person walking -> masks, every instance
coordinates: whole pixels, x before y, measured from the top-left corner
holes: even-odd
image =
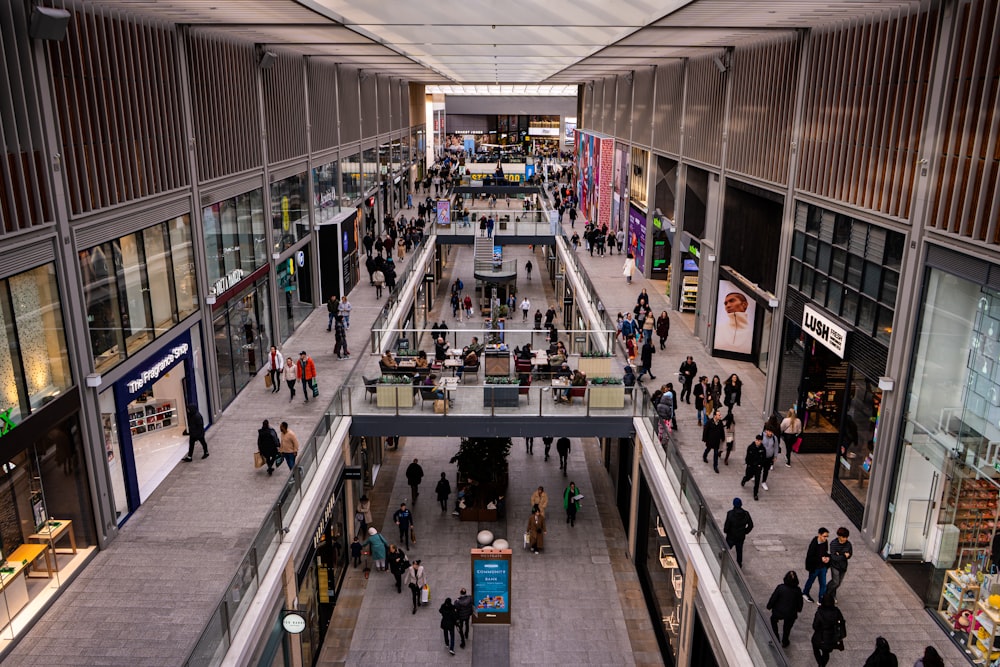
[[[442,472],[435,488],[436,495],[441,507],[442,512],[447,511],[448,501],[451,491],[450,483],[445,472]]]
[[[270,380],[272,393],[280,392],[280,380],[284,363],[284,358],[280,351],[277,350],[276,346],[271,345],[266,366]]]
[[[287,422],[281,422],[280,426],[279,453],[288,465],[289,469],[293,469],[299,448],[299,442],[295,433],[289,429]]]
[[[352,309],[352,305],[349,301],[347,295],[342,296],[339,304],[337,313],[340,317],[346,330],[350,328],[350,314]]]
[[[411,489],[414,505],[419,495],[419,491],[418,487],[421,482],[425,472],[419,464],[417,458],[414,458],[413,462],[408,466],[405,472],[407,482]]]
[[[759,500],[759,490],[761,483],[761,473],[767,461],[767,455],[762,440],[762,434],[757,434],[753,443],[748,446],[745,458],[745,463],[746,467],[744,476],[741,480],[741,486],[744,486],[750,479],[754,479],[754,501]]]
[[[790,571],[785,574],[782,583],[775,588],[766,606],[771,612],[770,620],[772,629],[776,637],[780,637],[782,647],[787,648],[789,644],[789,635],[798,615],[803,610],[803,599],[796,572]],[[783,620],[783,627],[780,636],[778,630],[778,620]]]
[[[418,607],[421,603],[421,592],[423,588],[427,583],[425,570],[420,560],[415,560],[404,574],[402,581],[410,589],[412,598],[412,613],[415,614]]]
[[[944,667],[944,663],[942,658],[933,646],[925,647],[923,655],[914,663],[914,667]]]
[[[533,442],[534,438],[531,436],[525,436],[525,441],[526,453],[529,455],[533,455]]]
[[[285,358],[285,363],[282,369],[281,377],[284,379],[289,391],[289,403],[294,399],[296,391],[297,373],[297,366],[294,360],[290,356]]]
[[[463,300],[463,305],[465,309],[467,318],[470,319],[473,317],[473,303],[470,295],[466,294]]]
[[[827,591],[827,572],[830,560],[829,555],[829,532],[827,528],[820,526],[817,536],[811,540],[807,549],[805,561],[805,567],[809,575],[803,590],[803,597],[810,602],[816,602],[809,594],[814,581],[819,580],[819,600],[823,599]]]
[[[571,228],[575,228],[575,223],[577,216],[577,212],[575,207],[571,207],[568,214],[570,219],[571,224]]]
[[[533,492],[530,501],[530,506],[533,508],[537,507],[542,515],[544,517],[546,510],[549,501],[547,495],[542,486],[539,486],[536,491]]]
[[[710,451],[713,453],[713,467],[715,472],[719,473],[718,462],[719,464],[720,448],[725,439],[725,428],[721,420],[722,418],[721,411],[717,410],[703,428],[702,440],[705,444],[705,449],[703,455],[703,462],[708,463],[708,455]]]
[[[848,568],[849,561],[853,554],[853,547],[849,539],[849,530],[843,526],[837,529],[837,538],[829,545],[829,554],[830,580],[824,600],[828,597],[835,601],[844,577]]]
[[[525,264],[525,269],[527,280],[530,281],[531,279],[531,274],[533,267],[532,263],[529,259]]]
[[[651,368],[652,362],[652,356],[656,353],[656,348],[650,340],[645,340],[640,351],[640,370],[635,380],[641,382],[642,376],[648,372],[650,379],[656,380],[656,376],[652,374]]]
[[[659,339],[659,347],[661,351],[665,350],[665,345],[669,336],[670,320],[667,311],[663,310],[655,322],[655,327],[656,333]]]
[[[762,434],[762,443],[764,447],[767,459],[762,470],[761,486],[765,491],[769,490],[767,483],[769,471],[772,469],[776,457],[780,449],[780,443],[770,424],[766,424]]]
[[[331,295],[327,303],[328,317],[328,323],[327,332],[332,331],[333,322],[339,310],[339,303],[336,295]]]
[[[532,513],[529,519],[526,531],[528,535],[529,545],[533,553],[537,554],[544,549],[544,536],[546,533],[546,528],[545,517],[542,515],[538,506],[532,507]]]
[[[575,519],[581,507],[582,493],[572,480],[569,485],[564,491],[563,503],[566,514],[566,522],[575,527]]]
[[[362,535],[367,534],[368,528],[373,522],[373,518],[371,508],[371,502],[367,495],[362,495],[358,501],[355,520],[361,525],[359,531]]]
[[[746,537],[752,530],[754,526],[751,516],[742,506],[742,500],[738,496],[732,500],[733,508],[727,512],[723,528],[728,548],[735,548],[737,564],[741,569],[743,564],[743,548]]]
[[[394,544],[390,544],[387,555],[386,554],[388,568],[394,578],[397,592],[401,594],[402,584],[402,576],[407,568],[409,567],[409,563],[404,552]]]
[[[466,588],[461,588],[459,597],[454,602],[457,614],[457,624],[460,640],[460,647],[465,649],[466,643],[470,637],[470,619],[477,615],[472,597],[467,592]]]
[[[401,503],[399,508],[393,515],[393,522],[397,525],[399,532],[399,541],[405,545],[408,550],[410,547],[411,528],[414,526],[413,516],[405,503]]]
[[[275,465],[275,461],[280,460],[279,450],[280,440],[275,430],[269,426],[269,421],[265,419],[262,424],[262,427],[258,431],[258,439],[257,443],[258,451],[266,463],[268,476],[272,475]]]
[[[386,281],[385,273],[380,268],[376,268],[372,275],[372,282],[376,291],[376,298],[380,299],[382,295],[382,291]]]
[[[678,376],[683,385],[679,397],[680,401],[684,402],[686,396],[686,401],[689,405],[691,401],[692,387],[694,380],[697,376],[698,368],[690,354],[679,367]]]
[[[793,448],[801,433],[802,429],[802,423],[796,413],[794,408],[788,410],[786,416],[781,422],[779,428],[783,439],[785,443],[786,467],[791,467],[791,455]]]
[[[706,411],[706,399],[708,392],[707,376],[701,376],[693,391],[695,403],[696,414],[699,426],[703,426],[707,420]]]
[[[368,527],[368,538],[362,544],[362,546],[370,546],[372,558],[373,559],[376,571],[384,571],[386,568],[386,557],[388,544],[383,536],[379,533],[375,527]]]
[[[623,265],[623,274],[628,284],[631,284],[633,276],[636,270],[636,266],[634,257],[630,251]]]
[[[524,322],[528,320],[530,309],[530,302],[526,295],[521,302],[520,307],[522,311],[522,321]]]
[[[888,641],[883,637],[880,636],[876,638],[874,651],[867,659],[863,667],[898,667],[898,661],[897,657],[891,650]]]
[[[457,623],[457,611],[449,596],[438,609],[441,616],[440,626],[443,631],[445,644],[448,649],[450,655],[455,655],[454,647],[455,645],[455,627]]]
[[[733,415],[729,413],[722,421],[725,431],[725,446],[724,465],[728,466],[730,457],[734,449],[735,439],[735,419]]]
[[[544,447],[544,460],[547,461],[549,460],[550,450],[555,438],[551,436],[543,436],[542,440]]]
[[[301,382],[306,403],[309,403],[309,397],[312,392],[312,385],[316,377],[316,369],[315,364],[311,357],[310,358],[304,350],[300,352],[296,369],[297,377]]]
[[[335,341],[334,352],[338,360],[350,359],[350,355],[348,350],[346,334],[346,328],[343,322],[343,318],[338,315],[335,322]]]
[[[196,443],[201,443],[203,450],[202,460],[209,456],[205,433],[204,419],[194,404],[186,405],[187,427],[183,434],[188,435],[189,441],[189,446],[187,455],[181,459],[184,462],[191,462],[193,459],[194,448]]]
[[[571,443],[568,437],[563,436],[558,439],[556,443],[556,447],[560,463],[560,469],[564,471],[564,477],[566,474],[568,463],[568,456],[571,450]]]
[[[727,408],[728,412],[732,412],[734,406],[739,406],[741,403],[742,382],[735,373],[728,378],[723,387],[724,399],[724,403]]]
[[[832,595],[824,598],[814,617],[812,625],[813,633],[811,641],[815,658],[819,667],[824,667],[828,664],[831,652],[835,649],[843,650],[843,640],[847,635],[845,619],[841,611],[834,603],[834,599]]]

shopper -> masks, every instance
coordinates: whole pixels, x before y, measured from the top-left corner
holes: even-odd
[[[761,487],[766,491],[770,489],[767,484],[768,475],[774,464],[775,458],[779,452],[780,448],[779,440],[772,429],[770,424],[764,426],[762,437],[762,441],[765,451],[767,459],[762,469]]]
[[[657,350],[651,341],[647,340],[642,345],[640,356],[640,367],[639,372],[636,377],[637,381],[641,382],[643,375],[648,373],[650,378],[655,380],[656,376],[652,374],[651,368],[652,364],[652,356]]]
[[[350,551],[353,567],[356,568],[360,565],[362,553],[362,546],[357,536],[355,536],[350,546]]]
[[[410,546],[411,530],[414,526],[413,515],[407,508],[406,503],[401,503],[399,508],[393,515],[393,522],[397,525],[399,532],[399,541],[405,544],[408,550]]]
[[[741,405],[742,382],[734,372],[727,380],[723,387],[724,399],[724,403],[727,408],[728,412],[732,412],[733,407]]]
[[[265,419],[262,424],[262,426],[258,431],[258,439],[257,441],[258,451],[265,461],[267,468],[267,473],[270,477],[273,473],[275,461],[280,460],[279,450],[280,440],[275,430],[269,426],[269,421]]]
[[[367,534],[369,526],[373,523],[373,519],[371,509],[371,503],[367,495],[362,495],[358,501],[355,519],[360,524],[359,532],[363,535]]]
[[[813,631],[812,640],[813,652],[819,667],[824,667],[828,664],[831,652],[835,649],[844,650],[843,639],[847,636],[846,622],[840,609],[835,606],[833,596],[825,596],[814,617],[812,625]]]
[[[386,568],[386,556],[388,544],[382,535],[373,527],[368,527],[368,537],[362,544],[362,546],[370,546],[372,558],[375,565],[376,571],[384,571]]]
[[[443,631],[445,644],[450,654],[455,655],[454,647],[455,643],[455,627],[457,623],[457,611],[450,598],[446,598],[439,608],[439,612],[441,616],[440,626]]]
[[[460,647],[465,649],[466,643],[470,637],[470,619],[477,615],[472,598],[467,592],[466,588],[463,587],[460,591],[460,595],[455,601],[455,605],[457,616],[457,623],[460,639]]]
[[[413,462],[408,466],[405,473],[409,487],[410,485],[413,501],[415,505],[419,492],[419,486],[425,473],[419,464],[417,458],[414,458]]]
[[[285,363],[283,367],[281,377],[284,379],[289,390],[289,403],[293,400],[296,392],[297,372],[297,366],[294,360],[293,360],[291,356],[285,358]]]
[[[803,609],[803,599],[797,575],[794,571],[790,571],[785,574],[782,583],[775,588],[766,606],[771,612],[771,626],[776,637],[780,637],[782,646],[786,648],[789,646],[789,635],[798,615]],[[778,620],[783,620],[783,627],[780,636],[778,630]]]
[[[685,360],[680,366],[678,372],[679,379],[682,384],[682,388],[680,394],[680,400],[691,404],[692,385],[697,376],[698,368],[692,356],[687,356]]]
[[[520,307],[522,311],[522,322],[527,322],[530,311],[530,300],[525,296],[521,302]]]
[[[721,421],[722,417],[721,411],[717,410],[703,428],[702,440],[705,444],[705,449],[703,455],[703,462],[708,463],[708,455],[710,451],[713,453],[713,467],[716,473],[719,473],[718,462],[719,464],[720,448],[725,439],[725,428]]]
[[[526,453],[529,455],[533,455],[533,442],[534,438],[531,436],[525,436],[525,441]]]
[[[631,284],[633,276],[636,270],[635,260],[633,254],[629,252],[623,266],[623,274],[628,284]]]
[[[284,363],[284,358],[280,351],[277,350],[276,346],[271,345],[269,353],[266,368],[270,382],[272,394],[280,392],[280,380]]]
[[[350,355],[347,344],[346,329],[343,322],[343,318],[338,315],[335,319],[335,341],[334,352],[338,360],[350,359]]]
[[[334,319],[338,312],[339,308],[339,303],[336,295],[331,295],[327,303],[328,317],[328,325],[327,332],[331,332]]]
[[[542,440],[544,447],[544,460],[547,461],[549,460],[551,446],[554,440],[553,436],[543,436]]]
[[[742,506],[742,500],[738,497],[733,499],[733,508],[727,512],[723,529],[728,547],[735,548],[737,564],[741,569],[743,562],[743,547],[746,537],[752,530],[754,526],[751,516]]]
[[[532,513],[529,519],[526,532],[528,536],[529,545],[533,553],[537,554],[544,549],[544,536],[546,533],[546,525],[544,516],[541,514],[537,505],[532,508]]]
[[[571,442],[568,437],[562,436],[556,442],[556,447],[558,455],[559,455],[560,467],[564,472],[565,477],[568,465],[568,456],[571,450]]]
[[[544,517],[549,500],[547,495],[542,486],[539,486],[536,491],[533,492],[530,499],[530,507],[535,508],[536,506]]]
[[[923,655],[914,663],[914,667],[944,667],[944,663],[942,658],[933,646],[927,646],[924,651]]]
[[[451,492],[451,487],[445,472],[441,472],[440,478],[435,487],[435,492],[438,500],[441,506],[442,512],[447,511],[448,499]]]
[[[898,660],[895,654],[891,652],[889,642],[882,636],[876,638],[875,648],[873,652],[867,659],[863,667],[898,667]]]
[[[403,577],[403,584],[409,587],[412,597],[412,613],[415,614],[418,607],[421,603],[421,591],[427,584],[425,570],[419,559],[412,562],[411,567],[407,569]]]
[[[735,419],[734,417],[730,412],[722,421],[725,431],[725,449],[724,464],[728,466],[730,457],[734,449],[735,443]]]
[[[299,448],[299,442],[295,433],[289,429],[287,422],[281,422],[280,427],[280,437],[279,452],[288,465],[289,469],[293,469]]]
[[[181,459],[184,462],[191,462],[193,459],[194,448],[196,443],[201,443],[203,450],[202,459],[208,458],[209,454],[205,434],[204,420],[194,403],[186,405],[187,427],[183,434],[187,435],[189,439],[189,446],[187,455]]]
[[[305,402],[309,403],[309,398],[312,393],[312,389],[316,376],[316,369],[315,364],[311,357],[310,358],[304,350],[300,352],[296,369],[297,377],[301,382],[303,390]]]
[[[665,346],[669,335],[670,325],[670,320],[667,311],[663,310],[655,323],[656,333],[659,339],[659,347],[661,351],[665,350]]]
[[[767,462],[767,458],[766,451],[763,445],[761,434],[757,434],[753,443],[748,446],[745,458],[745,473],[741,481],[741,486],[744,486],[750,479],[754,479],[754,501],[759,500],[759,490],[761,483],[761,475],[763,468]]]
[[[566,522],[575,527],[575,519],[581,507],[582,493],[572,480],[569,485],[564,491],[564,495],[563,502],[566,513]]]
[[[828,597],[832,598],[836,601],[840,586],[848,568],[849,561],[853,554],[853,547],[849,539],[849,531],[845,526],[837,529],[837,538],[829,545],[829,554],[830,580],[824,600]]]
[[[693,391],[695,402],[696,415],[699,426],[703,426],[707,420],[706,411],[706,399],[708,392],[707,376],[701,376]]]
[[[372,279],[372,283],[376,291],[376,298],[380,299],[382,295],[382,291],[386,281],[385,274],[380,268],[376,268],[374,272],[371,275]]]
[[[803,592],[804,598],[811,602],[816,602],[809,594],[814,581],[819,580],[819,600],[823,599],[827,591],[827,572],[829,565],[829,532],[827,528],[820,526],[817,536],[810,541],[805,558],[805,567],[809,574]]]
[[[390,571],[394,578],[397,593],[401,593],[402,585],[402,576],[409,566],[409,563],[404,552],[394,544],[390,544],[387,556],[387,564]]]
[[[794,408],[788,410],[786,417],[780,422],[780,432],[785,444],[786,467],[791,467],[791,453],[796,442],[799,438],[802,430],[802,423],[796,413]]]
[[[532,263],[529,259],[525,264],[525,269],[527,280],[530,281],[531,279],[531,274],[533,267]]]

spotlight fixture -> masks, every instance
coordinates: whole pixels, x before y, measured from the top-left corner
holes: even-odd
[[[728,69],[726,65],[721,58],[717,57],[713,57],[712,61],[720,73],[721,74],[725,74]]]
[[[277,61],[277,55],[273,51],[265,50],[261,54],[259,64],[259,66],[262,70],[266,70],[272,67]]]
[[[29,36],[34,39],[52,41],[60,41],[65,38],[71,14],[67,10],[36,5],[31,12],[29,24]]]

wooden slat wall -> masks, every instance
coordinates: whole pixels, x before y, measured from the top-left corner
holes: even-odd
[[[616,98],[617,94],[617,77],[612,76],[604,78],[604,92],[602,110],[602,132],[610,136],[614,136],[616,132],[615,123]]]
[[[364,71],[359,77],[360,88],[361,132],[362,139],[374,138],[378,133],[377,78],[373,71]]]
[[[813,33],[804,96],[801,160],[798,189],[841,201],[854,206],[905,219],[910,215],[919,148],[922,136],[937,18],[932,11],[899,9],[873,23],[853,23]]]
[[[313,152],[335,147],[338,143],[337,125],[338,111],[336,93],[336,65],[321,59],[312,58],[307,60],[307,72],[310,118],[310,135]]]
[[[712,56],[688,60],[686,102],[684,112],[684,152],[685,156],[710,165],[720,165],[722,150],[722,138],[724,126],[724,98],[726,74],[721,74],[713,62]],[[715,57],[723,58],[723,52],[718,52]]]
[[[931,159],[935,185],[932,189],[928,226],[995,246],[1000,245],[998,222],[1000,215],[1000,90],[997,83],[1000,78],[1000,6],[993,0],[972,0],[958,3],[951,42],[952,50],[949,55],[939,144]]]
[[[634,80],[634,73],[626,75],[621,75],[617,77],[617,89],[615,111],[615,136],[628,140],[631,136],[632,114],[632,95]]]
[[[655,93],[653,111],[653,147],[672,155],[679,155],[681,143],[681,128],[683,121],[683,109],[686,60],[667,60],[656,67],[655,80]]]
[[[652,132],[652,121],[655,67],[643,67],[636,70],[633,88],[633,109],[631,115],[631,130],[633,143],[649,146],[651,142]]]
[[[359,141],[361,137],[361,127],[359,99],[359,70],[355,68],[340,66],[338,70],[338,96],[340,119],[340,139],[342,144],[350,143]]]
[[[271,48],[278,57],[274,65],[261,72],[266,128],[268,160],[272,164],[307,155],[305,83],[302,56],[293,52]]]
[[[727,169],[779,184],[788,184],[788,161],[793,133],[794,108],[799,60],[799,43],[795,36],[790,35],[736,51],[730,71],[732,89],[728,128]]]

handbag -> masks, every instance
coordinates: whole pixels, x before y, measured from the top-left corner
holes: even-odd
[[[272,388],[272,379],[270,373],[269,373],[264,376],[264,379],[265,387],[269,389]]]
[[[416,544],[416,535],[414,526],[411,525],[409,530],[410,536],[410,540],[412,544]]]
[[[802,441],[802,439],[800,435],[795,441],[792,446],[792,451],[796,453],[799,453],[801,447]]]
[[[430,592],[429,585],[425,584],[421,590],[420,596],[421,604],[426,604],[430,602]]]
[[[314,398],[319,396],[319,393],[318,384],[315,378],[313,378],[312,383],[312,394]]]
[[[254,451],[254,468],[258,469],[264,466],[266,462],[263,456],[259,451]]]

